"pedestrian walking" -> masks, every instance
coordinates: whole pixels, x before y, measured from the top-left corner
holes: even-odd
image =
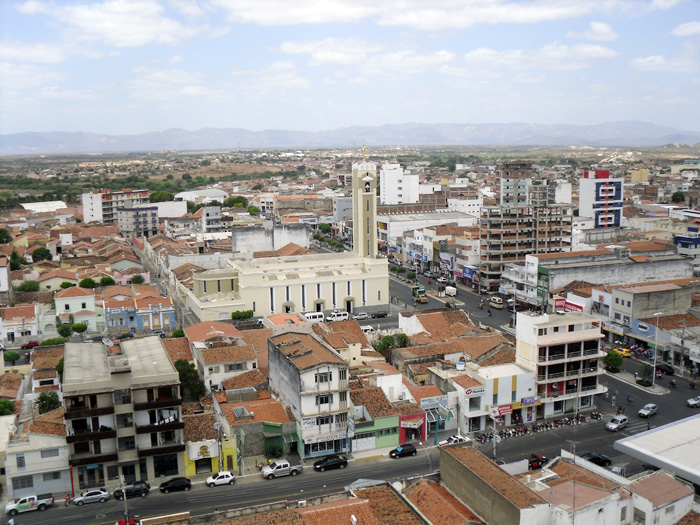
[[[647,430],[650,430],[651,426],[650,427],[650,422],[648,422],[647,425]]]
[[[617,415],[620,415],[621,411],[621,407],[617,407]]]
[[[608,402],[609,400],[609,392],[606,391],[605,396],[605,401]]]
[[[621,407],[621,414],[624,415],[625,413],[625,408],[623,407]]]

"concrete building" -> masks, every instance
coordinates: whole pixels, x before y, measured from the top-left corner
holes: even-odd
[[[600,359],[606,355],[600,348],[600,341],[602,337],[598,317],[578,312],[550,315],[546,314],[538,315],[520,311],[517,315],[516,334],[516,363],[524,368],[536,372],[535,382],[536,390],[531,394],[538,397],[539,404],[536,415],[538,419],[551,417],[568,412],[576,411],[592,406],[594,395],[605,392],[606,388],[599,384],[599,378],[604,374],[604,370],[600,365]]]
[[[352,218],[353,206],[352,201],[352,197],[333,197],[333,220],[334,224],[338,225],[344,221]]]
[[[380,186],[380,192],[379,196],[381,204],[393,205],[398,204],[415,203],[419,201],[419,175],[405,172],[399,164],[388,164],[383,164],[379,174]]]
[[[218,233],[222,231],[221,214],[221,206],[206,206],[200,209],[201,213],[201,229],[203,233]]]
[[[333,453],[347,452],[348,448],[348,440],[355,435],[347,420],[350,411],[348,365],[340,356],[312,335],[291,332],[269,338],[268,355],[270,388],[289,409],[297,421],[298,437],[298,453],[302,458],[327,455]]]
[[[148,203],[148,190],[135,190],[127,189],[122,191],[100,190],[89,193],[82,194],[83,216],[84,223],[95,222],[99,222],[103,224],[117,224],[118,220],[118,210],[124,207],[132,207],[138,204]]]
[[[700,259],[700,235],[698,227],[688,227],[685,234],[674,235],[673,240],[674,245],[677,247],[678,254],[695,259]]]
[[[587,170],[579,182],[579,216],[592,218],[594,222],[594,228],[621,227],[622,223],[624,178],[611,178],[609,170]]]
[[[136,238],[152,237],[158,234],[158,207],[150,204],[145,204],[141,205],[120,207],[117,211],[118,223],[120,234],[127,239]]]
[[[477,191],[475,192],[467,192],[460,194],[458,198],[449,198],[447,202],[449,210],[466,214],[471,216],[478,217],[481,215],[481,209],[483,205],[483,196]]]
[[[658,312],[663,312],[663,315],[684,314],[692,307],[693,286],[683,286],[673,283],[655,283],[639,283],[633,286],[616,287],[612,291],[612,296],[610,316],[612,323],[630,328],[634,321],[651,318]]]
[[[64,396],[66,436],[74,485],[77,489],[105,486],[108,481],[117,481],[122,474],[127,482],[138,480],[154,480],[162,476],[181,476],[185,474],[183,428],[180,408],[182,404],[179,377],[159,338],[155,336],[122,341],[120,354],[108,354],[103,345],[96,343],[69,343],[65,345],[63,392]]]
[[[70,323],[71,314],[75,323],[85,323],[88,327],[88,332],[95,332],[104,327],[104,320],[103,316],[98,316],[95,300],[95,294],[93,290],[76,287],[70,287],[55,293],[54,298],[56,311],[56,315],[60,318],[62,323]],[[104,310],[100,308],[102,315]]]
[[[271,221],[265,221],[262,225],[245,226],[241,225],[232,229],[232,249],[234,258],[251,259],[254,252],[278,250],[284,246],[293,243],[305,248],[309,247],[309,231],[307,225],[296,223],[275,224]]]
[[[356,163],[352,165],[353,181],[352,191],[353,203],[353,247],[354,253],[361,257],[377,258],[377,254],[376,187],[376,165],[364,161],[360,163]]]

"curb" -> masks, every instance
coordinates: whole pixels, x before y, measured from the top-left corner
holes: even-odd
[[[370,456],[359,458],[355,458],[354,461],[363,461],[380,459],[384,457],[383,455],[377,455],[375,456]]]

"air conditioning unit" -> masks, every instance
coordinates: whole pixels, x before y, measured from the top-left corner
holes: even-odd
[[[299,500],[298,503],[298,508],[303,508],[307,506],[307,501],[305,500]]]

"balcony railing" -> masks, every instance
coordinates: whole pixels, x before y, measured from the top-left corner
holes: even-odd
[[[597,374],[602,373],[602,369],[598,367],[590,367],[582,369],[579,374],[579,370],[573,370],[565,372],[560,372],[548,374],[538,374],[537,381],[542,382],[559,380],[564,379],[575,379],[579,377],[586,377],[592,374]]]
[[[64,418],[67,420],[78,419],[104,415],[114,414],[114,406],[94,407],[93,408],[85,406],[74,406],[67,407],[64,414]]]
[[[79,466],[93,464],[113,462],[118,461],[118,454],[115,452],[108,452],[110,453],[96,454],[88,453],[72,455],[69,462],[72,466]]]
[[[173,406],[178,406],[182,405],[182,399],[173,397],[174,398],[160,398],[156,400],[143,402],[134,402],[134,410],[148,410]]]
[[[176,440],[171,441],[166,441],[161,443],[156,446],[144,447],[138,447],[138,456],[139,458],[163,454],[168,454],[180,452],[184,452],[186,448],[184,444]]]
[[[136,427],[136,434],[147,434],[149,433],[184,429],[184,422],[180,421],[173,421],[165,423],[137,426]]]
[[[80,430],[76,431],[71,428],[69,435],[66,436],[66,443],[73,443],[93,441],[116,438],[116,430],[112,429],[92,431],[93,430]]]

